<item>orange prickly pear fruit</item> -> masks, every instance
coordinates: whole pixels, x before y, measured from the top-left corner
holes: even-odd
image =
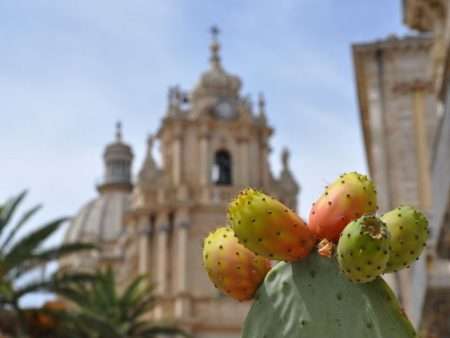
[[[207,272],[210,279],[218,289],[235,299],[241,301],[251,299],[271,267],[270,261],[266,258],[257,255],[240,244],[234,234],[233,230],[229,227],[221,227],[211,233],[204,239],[203,248],[203,264]]]
[[[354,172],[350,172],[342,175],[330,185],[326,187],[325,191],[317,201],[313,205],[310,212],[308,227],[319,239],[327,239],[336,243],[342,231],[348,223],[359,218],[364,215],[375,213],[377,209],[376,192],[374,184],[367,176]]]

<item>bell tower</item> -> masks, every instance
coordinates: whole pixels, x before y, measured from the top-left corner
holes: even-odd
[[[280,177],[274,177],[271,171],[268,158],[270,151],[269,140],[274,132],[267,122],[264,96],[260,94],[255,109],[250,97],[241,95],[242,84],[240,78],[227,72],[222,65],[217,27],[212,27],[211,36],[209,68],[202,74],[192,90],[183,92],[177,85],[169,89],[167,108],[159,130],[149,138],[147,154],[132,194],[132,207],[126,218],[126,224],[128,236],[126,253],[129,264],[124,276],[129,276],[132,272],[130,267],[137,266],[135,273],[150,272],[163,303],[154,314],[160,317],[174,317],[189,330],[200,337],[215,337],[219,335],[230,337],[239,337],[242,324],[249,305],[223,297],[210,283],[201,264],[201,243],[208,232],[226,223],[226,209],[229,202],[241,189],[250,186],[262,190],[281,199],[295,210],[299,188],[289,168],[287,151],[282,155],[283,169]],[[155,142],[159,142],[161,154],[161,164],[153,160],[152,149]]]

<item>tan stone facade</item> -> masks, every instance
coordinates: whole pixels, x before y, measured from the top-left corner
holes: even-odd
[[[201,264],[201,246],[203,238],[216,227],[226,224],[226,209],[229,201],[242,189],[249,186],[260,189],[279,198],[295,210],[299,188],[289,168],[289,153],[286,149],[282,155],[282,171],[279,177],[273,177],[269,163],[270,141],[273,131],[267,122],[264,97],[260,95],[255,109],[250,99],[240,94],[241,80],[225,71],[220,60],[220,46],[217,40],[217,31],[213,29],[213,41],[211,45],[210,68],[202,74],[194,90],[184,92],[175,86],[169,90],[167,109],[158,132],[148,138],[147,154],[129,198],[130,206],[122,215],[122,231],[114,241],[121,254],[120,260],[111,261],[124,282],[139,274],[148,273],[156,285],[156,291],[162,303],[153,314],[157,318],[174,319],[198,338],[238,338],[250,303],[240,303],[224,296],[214,288]],[[154,142],[159,142],[161,153],[162,163],[158,164],[153,157]],[[87,217],[76,218],[74,224],[83,223]],[[97,265],[105,264],[105,260],[99,258]]]
[[[379,187],[381,212],[402,204],[412,204],[426,211],[430,219],[431,237],[427,245],[426,254],[410,269],[387,278],[397,292],[406,311],[424,337],[450,337],[450,263],[449,259],[450,243],[449,239],[450,227],[449,217],[450,167],[450,128],[448,84],[449,47],[450,37],[449,9],[447,1],[431,0],[403,0],[405,23],[411,27],[425,33],[400,39],[393,37],[373,43],[354,45],[353,51],[360,112],[370,172]]]
[[[403,204],[410,204],[429,213],[431,200],[429,160],[433,145],[433,140],[437,125],[436,104],[431,85],[431,80],[428,71],[430,63],[428,57],[432,42],[429,37],[413,37],[399,38],[392,36],[385,40],[353,46],[353,52],[359,103],[369,170],[377,186],[381,214]],[[417,299],[416,288],[421,287],[414,282],[414,273],[417,269],[417,264],[411,269],[386,276],[387,280],[394,289],[408,314],[414,321],[419,320],[420,314],[416,307]]]

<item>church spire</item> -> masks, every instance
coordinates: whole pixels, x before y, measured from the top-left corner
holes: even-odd
[[[261,91],[258,96],[258,108],[259,118],[261,122],[265,123],[267,122],[266,111],[266,103],[265,98],[263,93]]]
[[[147,139],[147,150],[145,158],[141,169],[139,173],[138,179],[140,184],[153,183],[157,179],[159,174],[159,170],[156,162],[153,157],[153,151],[154,143],[156,139],[156,135],[150,134]]]
[[[104,174],[103,181],[97,188],[101,194],[107,191],[112,191],[123,190],[130,191],[132,187],[131,176],[131,170],[133,155],[131,147],[123,142],[122,137],[122,125],[120,121],[116,122],[115,138],[114,142],[107,145],[104,152]]]
[[[284,148],[282,151],[281,156],[282,168],[281,172],[280,179],[281,184],[285,186],[286,190],[293,191],[297,194],[299,190],[299,187],[291,172],[289,163],[290,157],[290,153],[288,149]]]
[[[119,142],[119,144],[122,140],[122,125],[121,121],[117,121],[116,124],[116,132],[115,134],[116,142]]]
[[[212,41],[210,47],[211,55],[210,60],[212,68],[216,69],[220,69],[222,68],[220,60],[220,53],[219,55],[220,48],[220,44],[218,41],[218,36],[220,32],[219,28],[215,25],[211,27],[210,32],[212,37]]]

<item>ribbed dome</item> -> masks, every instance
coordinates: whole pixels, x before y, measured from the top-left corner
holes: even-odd
[[[236,96],[239,91],[241,86],[241,80],[236,76],[226,73],[221,67],[219,68],[213,67],[215,68],[210,69],[202,74],[198,85],[196,89],[197,90],[201,89],[215,95],[217,91],[221,94],[236,94]]]
[[[115,240],[122,234],[123,228],[123,216],[128,209],[130,204],[130,193],[119,191],[105,193],[91,201],[81,208],[77,215],[72,218],[69,228],[66,233],[65,242],[70,242],[81,241],[92,242],[99,244],[110,242]]]

